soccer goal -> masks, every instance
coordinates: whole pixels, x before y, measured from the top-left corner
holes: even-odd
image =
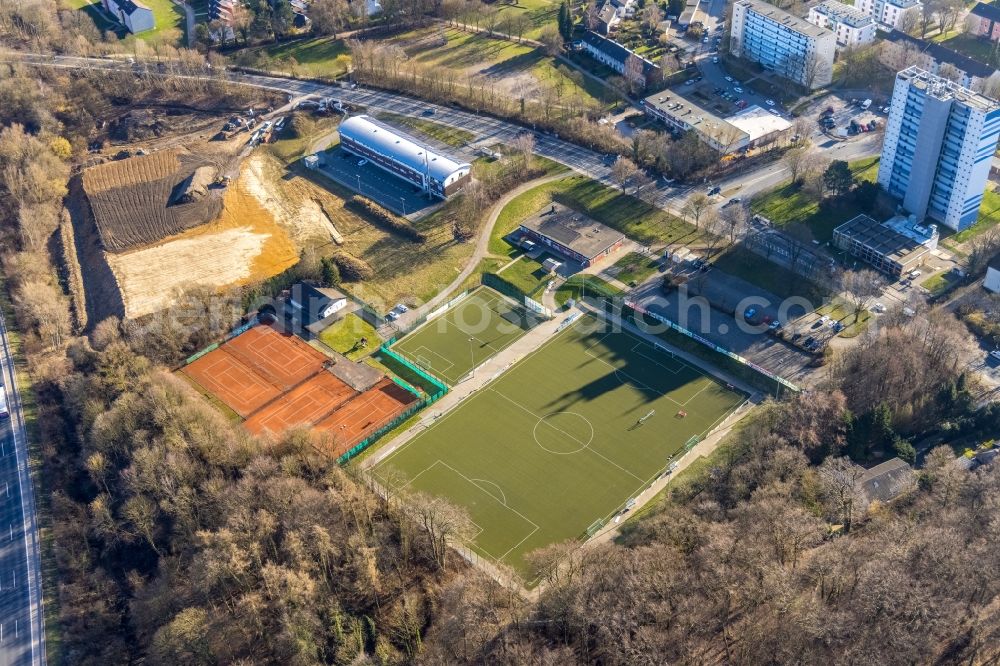
[[[593,523],[587,528],[586,533],[587,538],[591,537],[599,531],[604,525],[604,520],[599,519]]]

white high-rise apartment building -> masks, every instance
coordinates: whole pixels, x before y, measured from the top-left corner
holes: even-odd
[[[920,219],[931,218],[954,230],[966,229],[977,220],[988,178],[993,156],[1000,138],[1000,103],[919,68],[912,67],[897,73],[879,168],[878,181],[889,194],[901,200],[903,208]]]
[[[736,0],[733,4],[730,51],[733,55],[760,63],[767,69],[809,88],[816,88],[829,84],[832,78],[836,39],[834,33],[788,13],[760,0]]]

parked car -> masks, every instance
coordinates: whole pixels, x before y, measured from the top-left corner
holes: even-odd
[[[429,109],[425,109],[422,113],[423,116],[433,116],[435,113],[434,109],[433,109],[427,108]]]
[[[714,186],[708,190],[708,196],[712,196],[720,193],[722,188],[718,186]]]
[[[782,326],[781,322],[777,320],[775,320],[770,323],[769,328],[770,330],[775,331],[781,328]]]
[[[727,76],[729,75],[725,76],[725,80],[728,82],[733,82],[734,80],[732,76]]]
[[[769,106],[775,106],[775,101],[772,99],[767,99],[765,103]]]
[[[368,160],[363,158],[364,159],[359,160],[357,164],[358,167],[362,167],[366,165],[368,162]]]
[[[747,309],[744,313],[744,319],[748,320],[752,319],[757,313],[756,309],[751,307]]]
[[[400,303],[396,305],[394,309],[400,313],[405,313],[409,311],[409,308],[405,305],[401,303]]]
[[[734,91],[739,94],[741,94],[745,91],[741,88],[743,87],[736,86],[735,88],[734,86]]]
[[[885,313],[886,309],[885,305],[877,301],[871,308],[872,311],[876,313]]]
[[[715,64],[719,63],[719,59],[720,60],[718,56],[714,56],[712,60],[713,63]]]
[[[391,322],[396,320],[399,316],[399,314],[394,311],[390,311],[386,316],[386,319]]]
[[[996,359],[1000,360],[1000,350],[994,350],[990,352],[990,356]]]

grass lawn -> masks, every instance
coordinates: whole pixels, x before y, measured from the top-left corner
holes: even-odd
[[[571,106],[595,102],[604,108],[617,101],[617,95],[601,83],[576,72],[536,47],[511,41],[497,39],[452,28],[418,28],[394,37],[392,41],[404,48],[413,60],[423,65],[453,71],[462,79],[469,77],[486,77],[498,87],[517,97],[539,97],[541,88],[552,89],[556,94],[556,105]],[[440,40],[442,34],[447,41],[442,46]]]
[[[959,285],[960,279],[949,271],[939,271],[921,282],[919,285],[928,290],[932,296],[938,296],[948,291],[953,287]]]
[[[367,262],[375,274],[371,279],[344,285],[352,294],[384,312],[400,301],[426,302],[448,287],[466,265],[475,250],[475,244],[455,241],[449,206],[454,205],[454,200],[414,223],[416,228],[427,235],[425,243],[413,243],[378,228],[345,206],[353,193],[317,171],[307,169],[298,162],[293,162],[287,171],[276,157],[271,157],[264,173],[277,182],[298,190],[295,201],[315,200],[345,240],[337,249],[330,246],[329,236],[315,239],[317,252],[331,254],[335,251],[344,251]],[[288,179],[287,174],[293,174],[299,178]]]
[[[295,119],[295,125],[299,130],[298,135],[293,135],[292,122],[287,122],[281,132],[276,135],[276,140],[272,143],[267,145],[267,149],[283,163],[288,164],[302,157],[318,136],[331,131],[337,127],[342,119],[338,116],[316,117],[301,115]],[[339,142],[339,141],[326,148],[332,150]]]
[[[385,122],[405,129],[411,129],[450,146],[461,146],[474,140],[475,136],[472,132],[449,126],[423,118],[416,118],[388,112],[376,112],[376,117]]]
[[[868,327],[871,316],[869,310],[862,310],[860,314],[855,313],[854,307],[844,302],[834,301],[815,310],[820,315],[827,315],[833,320],[838,321],[845,327],[837,335],[843,338],[854,338]]]
[[[537,38],[546,24],[555,23],[559,5],[558,0],[519,0],[515,3],[503,6],[500,11],[501,16],[508,14],[512,16],[518,13],[528,16],[531,22],[531,28],[524,33],[524,38]]]
[[[377,465],[372,472],[383,484],[440,495],[465,508],[472,522],[469,546],[484,557],[505,563],[526,574],[524,556],[535,549],[564,540],[583,538],[589,529],[607,521],[662,472],[691,439],[703,436],[742,402],[745,396],[630,333],[608,332],[602,322],[586,315],[457,407]]]
[[[456,306],[403,338],[392,347],[393,351],[416,363],[452,386],[473,369],[504,349],[521,337],[538,321],[522,307],[512,305],[510,301],[494,291],[484,287],[471,294]]]
[[[984,198],[979,211],[979,216],[975,224],[964,230],[942,239],[941,244],[955,251],[961,245],[975,237],[995,227],[1000,221],[1000,195],[994,189],[987,189],[984,193]]]
[[[631,252],[615,262],[614,267],[620,269],[615,276],[620,281],[628,285],[642,283],[659,269],[660,263],[656,257],[652,257],[636,252]]]
[[[330,348],[352,360],[356,360],[370,354],[377,349],[381,341],[374,327],[366,321],[354,313],[350,313],[321,332],[319,336],[320,341]],[[367,338],[367,346],[363,348],[359,347],[361,338]]]
[[[941,35],[933,39],[944,46],[985,64],[990,62],[990,56],[993,54],[995,45],[987,39],[979,38],[966,34],[958,33],[960,34],[948,33],[950,34]]]
[[[826,292],[824,288],[791,271],[739,246],[735,246],[728,249],[714,260],[713,264],[722,271],[733,275],[772,293],[781,298],[796,296],[812,299]]]
[[[864,211],[852,201],[836,202],[828,201],[823,205],[800,187],[789,181],[753,200],[751,208],[753,212],[769,219],[777,226],[801,228],[808,231],[812,238],[822,243],[832,240],[833,229]],[[849,163],[856,180],[874,182],[877,178],[879,157],[874,157]]]
[[[351,62],[349,51],[343,40],[330,37],[320,37],[296,40],[246,49],[239,52],[238,60],[264,65],[269,64],[277,69],[286,70],[296,75],[335,78],[346,73]]]
[[[501,212],[493,229],[489,247],[493,254],[512,256],[517,250],[503,238],[529,216],[554,201],[579,211],[623,233],[634,240],[647,245],[672,243],[681,244],[694,242],[699,236],[694,226],[641,200],[581,176],[569,177],[541,185],[514,198]]]
[[[155,26],[152,30],[133,35],[129,33],[117,22],[109,19],[101,6],[100,0],[60,0],[63,7],[83,11],[94,23],[99,30],[113,32],[117,34],[123,47],[128,47],[124,50],[132,50],[135,41],[142,41],[148,44],[169,44],[177,46],[185,46],[186,15],[183,10],[169,0],[143,0],[143,3],[153,11]]]
[[[499,275],[519,289],[524,294],[532,297],[543,289],[548,282],[553,279],[549,272],[545,270],[540,262],[524,256],[502,270]],[[546,257],[542,256],[543,262]]]
[[[559,306],[564,306],[569,299],[579,300],[583,295],[587,295],[611,298],[621,293],[620,289],[597,276],[576,274],[570,277],[556,289],[555,299]]]

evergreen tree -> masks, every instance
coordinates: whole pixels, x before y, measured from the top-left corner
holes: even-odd
[[[328,257],[323,257],[321,260],[321,278],[324,286],[333,286],[339,284],[341,280],[339,269],[332,259]]]
[[[847,162],[842,160],[834,160],[824,173],[823,178],[824,182],[828,189],[832,191],[835,196],[842,196],[850,190],[854,181],[853,175]]]
[[[568,3],[564,0],[560,6],[557,19],[558,29],[560,34],[566,42],[572,40],[573,27],[573,23]]]
[[[893,448],[897,456],[911,465],[915,463],[916,457],[916,452],[912,444],[906,439],[897,436],[893,444]]]

